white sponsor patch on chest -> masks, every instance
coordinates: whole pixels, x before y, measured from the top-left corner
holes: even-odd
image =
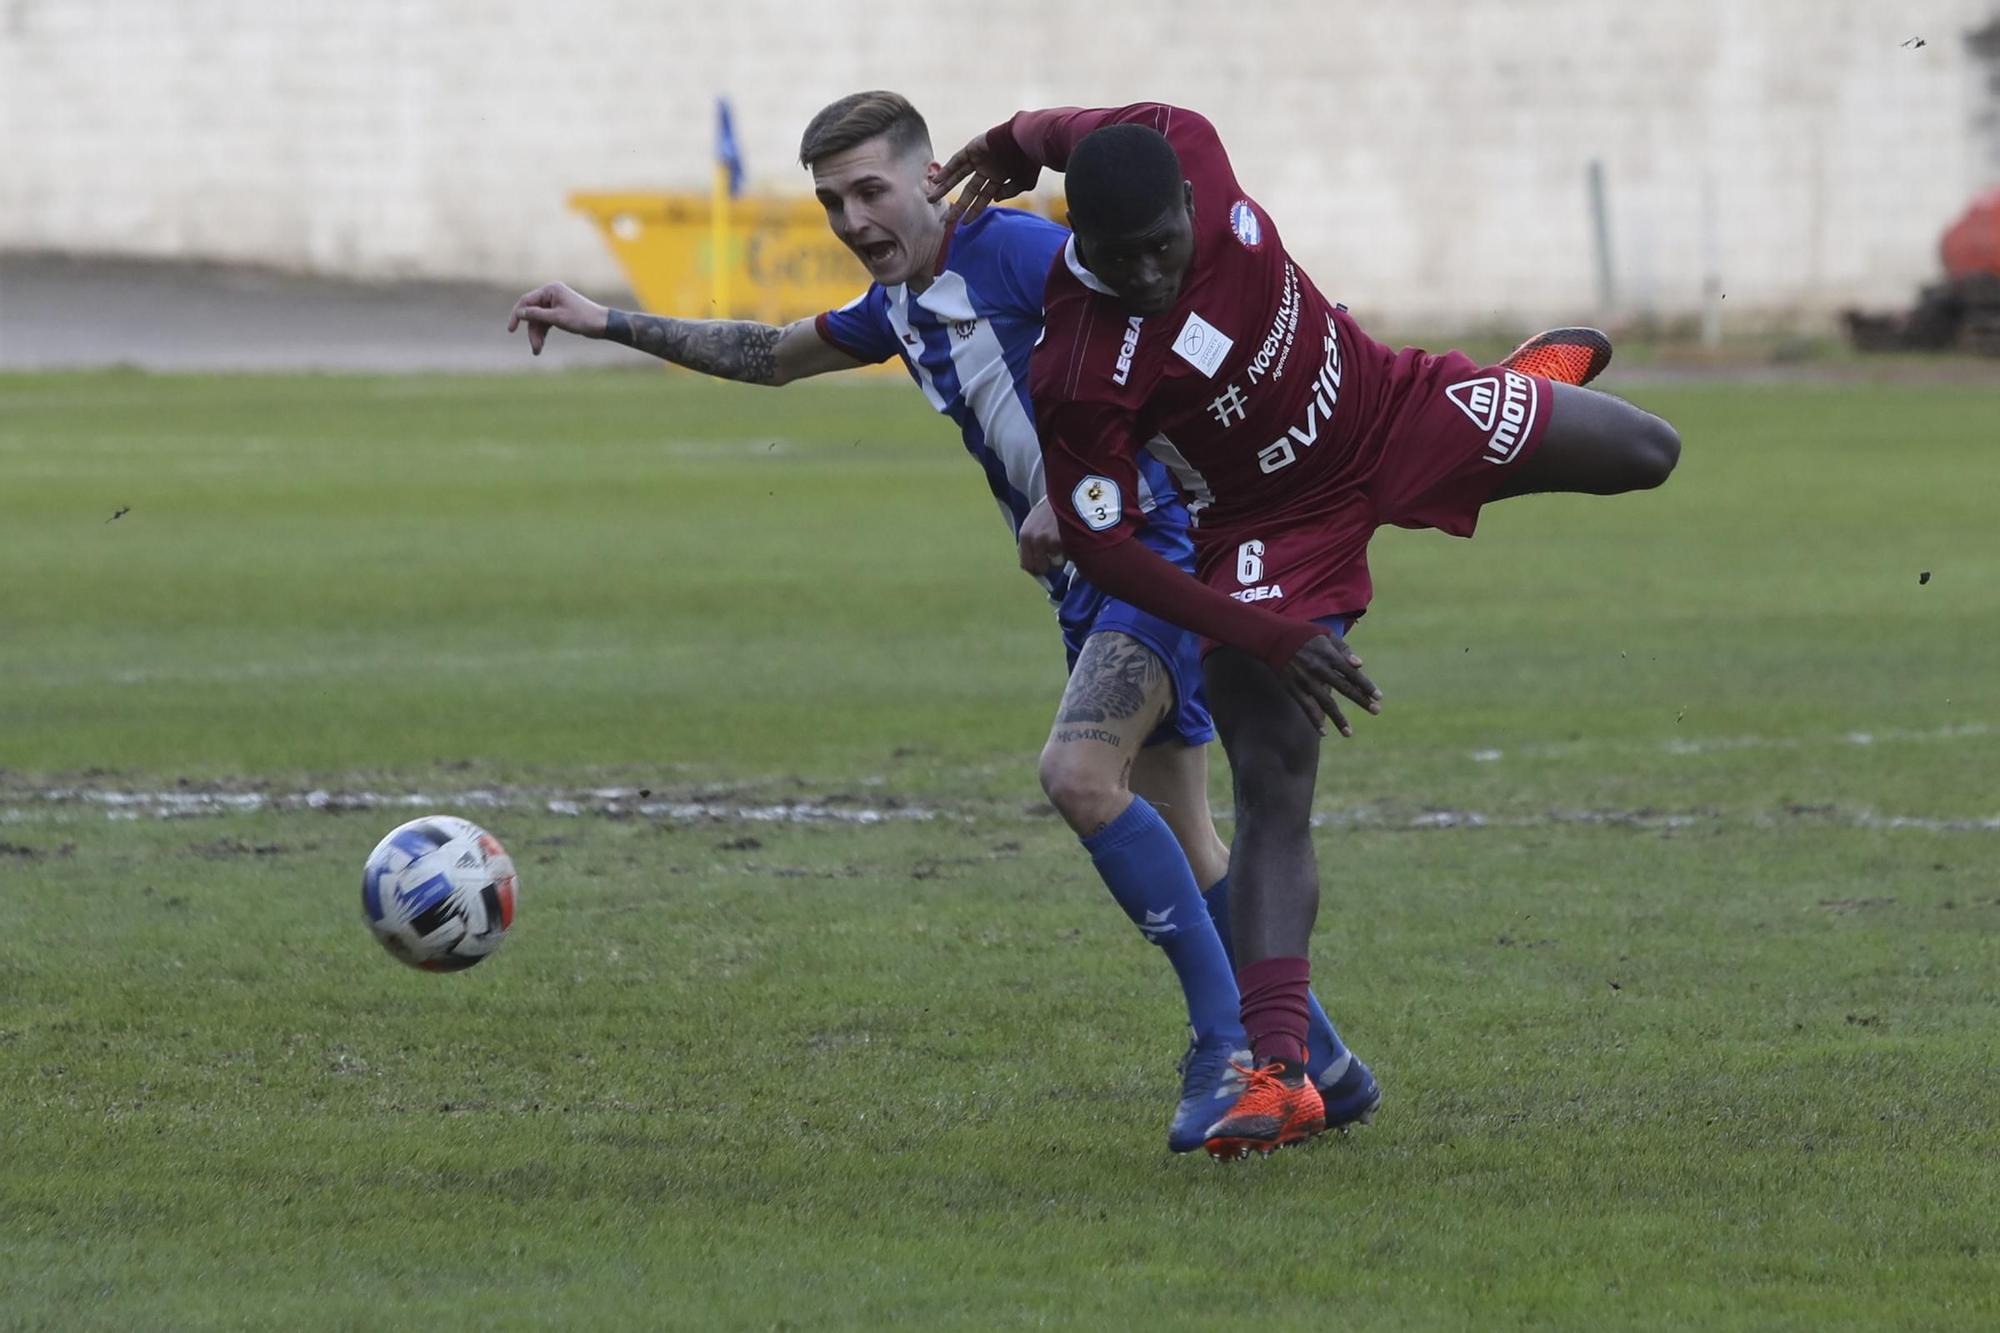
[[[1191,313],[1174,342],[1172,350],[1207,377],[1212,378],[1233,346],[1233,340],[1205,321],[1197,314]]]

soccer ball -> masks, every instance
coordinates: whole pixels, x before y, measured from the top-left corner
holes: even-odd
[[[439,815],[421,818],[401,825],[383,838],[366,860],[362,880],[363,911],[377,939],[397,960],[429,971],[454,971],[471,967],[499,948],[515,916],[516,877],[513,863],[498,841],[479,826],[460,818]]]

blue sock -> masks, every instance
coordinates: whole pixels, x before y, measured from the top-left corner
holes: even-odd
[[[1149,942],[1160,946],[1178,975],[1197,1037],[1241,1032],[1240,1002],[1232,966],[1212,923],[1185,856],[1171,830],[1147,801],[1135,795],[1127,809],[1105,828],[1081,840],[1111,894]]]
[[[1308,1072],[1317,1084],[1332,1067],[1338,1066],[1344,1072],[1349,1053],[1316,995],[1309,993]],[[1227,874],[1202,895],[1218,937],[1233,966],[1233,949],[1230,931],[1228,900],[1229,879]]]

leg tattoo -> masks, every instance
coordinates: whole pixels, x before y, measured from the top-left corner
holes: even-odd
[[[1090,637],[1073,671],[1062,702],[1058,724],[1114,721],[1136,717],[1165,675],[1165,666],[1149,648],[1128,636],[1107,633]]]

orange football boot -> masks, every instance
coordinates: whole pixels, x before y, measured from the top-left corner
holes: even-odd
[[[1274,1061],[1257,1068],[1235,1065],[1245,1080],[1245,1088],[1229,1110],[1208,1129],[1203,1147],[1216,1160],[1233,1160],[1305,1141],[1325,1129],[1324,1104],[1320,1093],[1307,1076],[1304,1065]]]
[[[1613,348],[1608,336],[1599,330],[1585,327],[1569,327],[1543,332],[1527,340],[1502,360],[1501,365],[1518,372],[1580,387],[1588,384],[1611,363]]]

